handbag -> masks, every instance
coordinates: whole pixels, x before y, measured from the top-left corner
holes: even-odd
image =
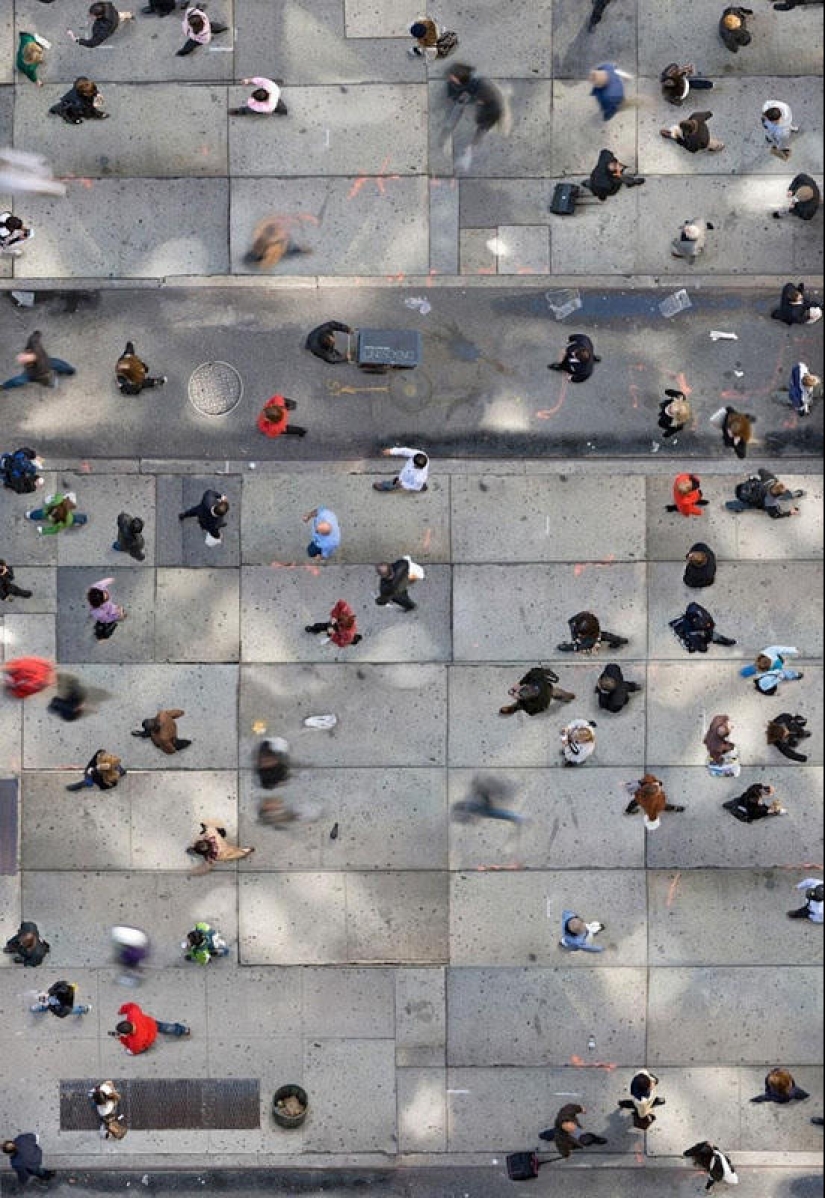
[[[409,555],[403,555],[408,564],[408,575],[409,581],[414,582],[424,580],[425,576],[425,572],[422,566],[413,561]]]
[[[126,1135],[128,1131],[128,1125],[124,1115],[121,1113],[105,1118],[101,1124],[101,1137],[107,1139],[122,1140]]]

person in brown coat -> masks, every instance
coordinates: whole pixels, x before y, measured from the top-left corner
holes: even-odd
[[[705,745],[712,763],[717,764],[723,764],[725,755],[734,751],[735,745],[729,739],[732,728],[732,724],[728,715],[722,714],[713,716],[707,733],[703,739]]]
[[[660,826],[660,816],[663,811],[682,812],[686,809],[682,806],[670,804],[664,791],[661,780],[650,774],[646,774],[636,783],[631,783],[628,788],[632,796],[625,810],[625,814],[634,814],[641,810],[645,817],[645,828],[649,831],[654,830]]]
[[[200,824],[200,834],[188,850],[190,854],[201,858],[201,864],[191,871],[192,876],[208,873],[218,862],[241,860],[254,852],[254,847],[243,847],[229,845],[226,840],[226,829],[211,821]]]
[[[127,341],[126,346],[115,366],[116,381],[122,394],[134,396],[139,394],[143,389],[161,387],[167,382],[167,376],[149,377],[149,367],[136,354],[134,345],[132,341]]]
[[[133,737],[151,739],[153,744],[166,754],[171,755],[190,746],[192,740],[178,739],[176,720],[184,716],[185,712],[181,709],[159,710],[155,717],[142,721],[142,730],[132,732]]]

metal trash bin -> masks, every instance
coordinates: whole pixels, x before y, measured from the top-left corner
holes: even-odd
[[[272,1107],[272,1115],[276,1124],[287,1129],[292,1129],[301,1126],[305,1120],[308,1112],[308,1096],[303,1088],[294,1084],[290,1084],[280,1087],[273,1096]],[[278,1104],[285,1099],[295,1097],[303,1105],[303,1110],[299,1113],[291,1115],[285,1113],[280,1109]]]

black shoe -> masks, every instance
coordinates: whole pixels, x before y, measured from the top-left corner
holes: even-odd
[[[548,365],[547,369],[553,370],[560,371],[564,369],[562,363],[552,363]]]
[[[654,1098],[653,1107],[667,1104],[666,1103],[666,1099],[659,1097]]]
[[[601,357],[597,355],[593,355],[593,362],[596,363],[603,361]]]

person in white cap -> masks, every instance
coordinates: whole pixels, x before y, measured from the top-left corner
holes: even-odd
[[[714,227],[712,223],[697,219],[684,222],[680,228],[676,238],[671,242],[671,253],[673,257],[687,259],[692,265],[705,248],[707,230],[712,230]]]

